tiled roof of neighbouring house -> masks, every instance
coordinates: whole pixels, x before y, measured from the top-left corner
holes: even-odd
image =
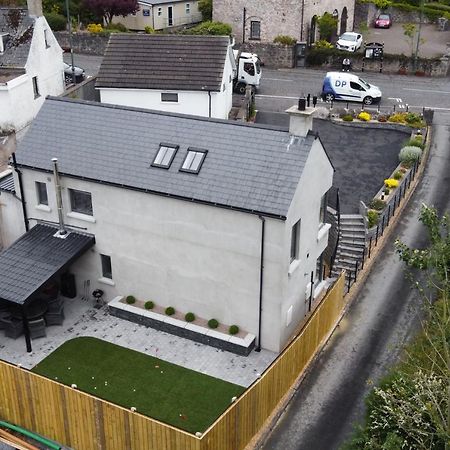
[[[0,191],[10,192],[11,193],[15,193],[15,187],[14,185],[13,174],[11,173],[1,178],[0,179]]]
[[[250,125],[222,120],[197,117],[62,98],[48,97],[29,130],[19,145],[16,154],[19,165],[46,171],[52,171],[51,157],[59,157],[60,173],[68,175],[129,188],[251,212],[259,212],[276,217],[285,218],[300,179],[314,139],[313,134],[303,138],[293,137],[286,131],[259,125]],[[185,158],[189,147],[208,150],[199,174],[186,173],[179,170]],[[161,144],[179,146],[169,169],[151,166]]]
[[[34,19],[29,17],[27,9],[13,8],[0,8],[0,35],[8,35],[4,38],[4,52],[0,54],[0,68],[4,67],[9,68],[24,68],[28,58],[34,27]]]
[[[151,35],[125,33],[113,33],[110,37],[96,82],[96,87],[171,90],[220,91],[222,83],[223,73],[228,50],[229,38],[222,36]]]

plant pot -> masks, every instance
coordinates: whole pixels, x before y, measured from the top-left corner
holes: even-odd
[[[424,77],[426,75],[424,71],[421,71],[419,70],[415,72],[416,77],[417,76]]]
[[[398,70],[398,74],[401,75],[406,75],[407,73],[407,69],[403,67],[402,67]]]

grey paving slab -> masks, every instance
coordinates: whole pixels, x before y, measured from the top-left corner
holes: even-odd
[[[32,341],[33,353],[26,353],[24,338],[12,339],[4,337],[3,332],[0,336],[0,359],[31,369],[33,367],[66,341],[78,337],[87,336],[94,337],[159,358],[172,363],[218,378],[247,387],[258,378],[276,357],[276,353],[264,350],[258,353],[254,351],[247,357],[237,355],[159,331],[129,322],[110,315],[106,307],[95,309],[91,301],[86,301],[78,299],[65,299],[65,311],[66,319],[63,326],[55,326],[47,327],[47,336]]]

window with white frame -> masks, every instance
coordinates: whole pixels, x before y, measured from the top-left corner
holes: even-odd
[[[186,3],[185,8],[185,10],[186,14],[190,14],[190,3]]]
[[[157,14],[158,16],[162,16],[162,7],[158,7],[157,10]]]
[[[44,39],[46,48],[49,48],[50,46],[49,41],[48,37],[49,39],[49,31],[46,29],[44,29]]]
[[[38,82],[38,80],[37,76],[36,76],[32,78],[32,82],[33,86],[34,97],[35,99],[39,97],[40,97]]]
[[[112,279],[112,272],[111,257],[107,255],[101,254],[100,253],[102,270],[102,275],[103,277],[108,279]]]
[[[178,101],[178,93],[161,93],[161,101],[164,102],[168,102],[177,103]]]
[[[200,170],[207,153],[207,150],[189,148],[186,156],[180,169],[180,171],[192,173],[198,174]]]
[[[173,160],[178,149],[178,146],[169,144],[160,144],[159,149],[152,163],[152,166],[164,168],[169,168]]]
[[[48,199],[47,188],[46,183],[42,182],[36,182],[35,185],[36,185],[36,189],[37,201],[39,205],[44,205],[48,206]]]
[[[260,40],[260,37],[261,25],[260,21],[251,21],[250,30],[250,39],[259,40]]]
[[[74,189],[69,189],[70,204],[72,212],[93,216],[92,197],[90,192],[82,191]]]
[[[295,260],[299,259],[299,248],[300,236],[301,220],[298,220],[294,225],[292,228],[291,233],[291,240],[290,257],[290,261],[291,263]]]

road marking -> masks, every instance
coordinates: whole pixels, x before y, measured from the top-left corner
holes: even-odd
[[[450,94],[450,91],[446,91],[432,90],[421,89],[407,88],[402,88],[402,90],[410,91],[425,92],[437,93],[446,94]]]
[[[289,79],[284,79],[272,78],[268,78],[264,77],[263,80],[264,81],[268,80],[269,81],[283,81],[292,82],[295,80]]]
[[[287,99],[293,99],[297,100],[299,98],[298,96],[294,97],[290,96],[286,96],[268,95],[258,94],[257,93],[256,98],[270,98]]]
[[[398,103],[402,103],[402,99],[400,98],[395,98],[389,97],[388,99],[390,100],[394,100],[398,102]]]

